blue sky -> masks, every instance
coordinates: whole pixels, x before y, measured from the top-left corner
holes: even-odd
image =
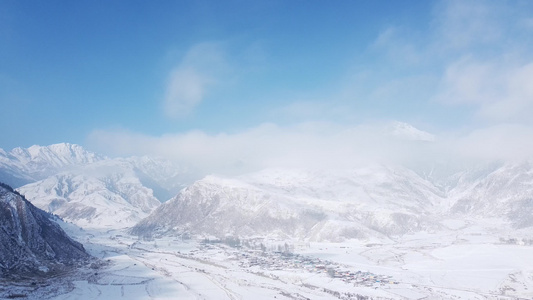
[[[0,147],[8,150],[14,147],[63,142],[77,143],[99,151],[120,155],[153,153],[169,155],[163,148],[210,148],[221,140],[232,145],[227,151],[234,152],[244,137],[253,140],[267,128],[276,128],[267,134],[274,145],[280,143],[279,133],[299,133],[306,127],[304,139],[366,126],[396,121],[407,122],[423,130],[455,140],[469,140],[480,135],[495,143],[501,143],[494,136],[506,136],[505,130],[525,134],[512,138],[517,141],[530,137],[533,104],[533,1],[160,1],[156,3],[144,1],[0,1],[0,104],[3,108],[0,120]],[[147,142],[158,147],[145,148]],[[185,154],[176,150],[176,156]]]

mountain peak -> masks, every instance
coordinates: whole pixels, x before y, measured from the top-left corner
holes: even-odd
[[[74,144],[62,143],[46,146],[34,145],[28,148],[17,147],[8,152],[0,151],[0,180],[1,180],[17,187],[27,183],[36,181],[57,173],[69,168],[80,165],[84,165],[108,159],[106,157],[86,150],[81,146]]]
[[[54,144],[47,146],[34,145],[28,148],[27,147],[27,151],[31,156],[32,158],[36,158],[40,155],[48,153],[53,153],[58,156],[67,157],[76,157],[80,158],[85,157],[90,157],[95,158],[100,156],[92,152],[88,151],[81,146],[76,144],[64,143],[57,143],[59,144]]]
[[[34,145],[28,148],[14,148],[9,154],[14,158],[24,164],[48,165],[54,168],[59,168],[71,165],[92,163],[98,161],[106,159],[105,157],[92,152],[88,151],[81,146],[76,144],[62,143],[46,146]]]
[[[407,123],[397,121],[392,124],[391,133],[394,137],[405,140],[416,141],[424,141],[431,142],[435,140],[435,136],[427,132],[421,130]]]

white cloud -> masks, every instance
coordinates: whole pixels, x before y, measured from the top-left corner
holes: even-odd
[[[164,109],[166,115],[173,118],[186,116],[198,105],[203,101],[213,87],[222,81],[222,77],[228,73],[230,69],[228,64],[225,59],[222,45],[218,43],[202,43],[192,47],[183,58],[179,65],[172,70],[168,77],[164,102]]]
[[[345,152],[360,151],[364,146],[354,139],[346,137],[349,133],[332,124],[301,124],[295,127],[283,128],[273,124],[265,124],[233,134],[222,133],[210,135],[200,131],[192,131],[180,134],[164,135],[160,137],[152,137],[133,133],[96,131],[91,134],[90,143],[108,151],[120,154],[133,154],[122,152],[126,149],[136,149],[140,152],[154,154],[180,161],[189,162],[200,168],[213,171],[231,170],[236,164],[252,169],[272,166],[311,165],[328,164],[337,159],[332,153]],[[354,156],[351,160],[358,157]]]
[[[533,43],[523,37],[531,35],[527,28],[530,6],[527,2],[522,3],[494,1],[446,1],[437,6],[437,37],[435,43],[438,47],[448,50],[452,57],[444,68],[444,73],[434,98],[443,103],[472,106],[475,110],[475,116],[494,125],[511,122],[515,123],[532,124],[530,116],[533,112]]]
[[[525,125],[513,124],[502,124],[475,130],[464,136],[446,141],[451,151],[455,156],[471,160],[480,160],[489,161],[493,160],[510,161],[520,161],[533,159],[533,127]]]
[[[500,5],[500,1],[469,1],[453,0],[451,1],[441,1],[435,8],[435,17],[433,21],[438,46],[447,49],[463,49],[471,47],[495,42],[501,39],[506,29],[502,25],[502,18],[506,11],[506,5]]]
[[[533,110],[533,62],[517,64],[506,61],[493,60],[482,62],[469,58],[464,58],[448,66],[440,84],[440,89],[436,96],[437,100],[443,103],[474,105],[478,110],[478,116],[494,122],[509,121],[530,123]]]
[[[452,1],[438,1],[434,8],[433,19],[427,28],[409,28],[393,26],[383,30],[373,43],[370,49],[382,51],[391,61],[386,64],[393,76],[378,74],[382,79],[368,94],[366,99],[396,99],[412,102],[416,98],[422,103],[430,99],[442,105],[450,104],[458,110],[468,108],[476,122],[487,122],[493,125],[510,122],[532,124],[533,104],[533,42],[528,38],[531,34],[531,18],[527,12],[532,6],[526,2],[522,3],[495,1]],[[408,82],[409,77],[419,80],[420,84]],[[407,61],[405,66],[394,61]]]
[[[407,28],[388,27],[368,49],[379,63],[357,65],[334,86],[320,89],[311,96],[305,90],[302,97],[289,97],[294,100],[271,111],[296,120],[294,126],[281,126],[274,124],[264,124],[232,133],[209,134],[199,130],[158,136],[116,131],[94,131],[89,138],[89,145],[105,153],[119,155],[144,154],[159,155],[197,168],[202,173],[239,173],[270,167],[338,168],[351,167],[373,162],[390,163],[411,163],[422,160],[426,162],[439,160],[467,162],[498,160],[533,159],[533,84],[533,57],[530,44],[517,37],[516,28],[529,28],[532,20],[498,2],[443,1],[436,7],[434,22],[427,28],[413,30],[414,34]],[[179,116],[189,113],[231,72],[221,45],[207,43],[192,47],[177,67],[170,74],[165,105],[169,116]],[[339,124],[359,122],[369,113],[374,118],[390,118],[383,111],[388,110],[397,116],[402,113],[421,114],[425,111],[416,106],[432,99],[441,104],[455,105],[459,111],[465,107],[473,108],[477,117],[489,123],[489,127],[473,129],[468,132],[430,135],[413,130],[391,132],[390,124],[377,123],[354,126]],[[394,135],[421,138],[427,141],[397,139]],[[429,122],[441,111],[432,111],[422,122]],[[308,122],[304,120],[336,120],[328,123]]]
[[[207,87],[212,80],[201,74],[197,70],[180,68],[171,73],[167,87],[165,99],[165,112],[167,115],[172,117],[183,116],[189,113],[194,107],[200,103],[205,95]]]
[[[491,63],[482,63],[474,61],[470,58],[463,58],[447,66],[441,81],[440,86],[440,90],[437,94],[436,98],[439,102],[455,104],[481,104],[495,101],[503,92],[498,88],[500,80],[497,76],[500,76],[495,65]]]
[[[412,33],[404,29],[392,26],[387,28],[381,32],[375,40],[370,46],[369,49],[373,51],[379,51],[385,54],[389,64],[400,65],[412,67],[420,63],[424,59],[423,55],[424,55],[423,51],[415,43],[412,37]]]
[[[88,140],[88,144],[94,149],[112,155],[142,155],[147,154],[161,156],[196,168],[203,174],[215,172],[228,173],[241,173],[271,167],[302,168],[336,168],[353,167],[370,163],[399,163],[409,160],[418,147],[427,148],[428,142],[416,140],[412,132],[425,137],[430,135],[410,127],[409,135],[398,134],[395,123],[378,123],[347,127],[332,123],[302,123],[294,126],[284,127],[273,124],[264,124],[240,132],[211,134],[200,131],[193,131],[177,134],[169,134],[157,137],[122,131],[93,131]]]
[[[533,61],[527,64],[513,67],[501,72],[505,75],[501,80],[500,86],[504,93],[499,99],[482,107],[480,112],[482,115],[492,119],[508,121],[512,120],[516,121],[529,122],[533,121],[531,117],[533,113]]]
[[[121,131],[95,131],[89,136],[88,145],[92,148],[107,154],[123,156],[132,155],[154,155],[167,158],[194,169],[202,176],[210,173],[239,174],[267,168],[304,168],[311,169],[350,168],[375,163],[417,165],[425,165],[437,162],[453,164],[490,162],[496,160],[512,161],[516,160],[533,159],[533,127],[513,124],[499,125],[473,131],[462,135],[452,134],[435,136],[412,127],[408,124],[387,122],[358,125],[354,127],[348,127],[332,123],[302,123],[296,126],[284,127],[273,124],[265,124],[239,132],[210,134],[200,131],[192,131],[176,134],[168,134],[156,137],[137,133]]]

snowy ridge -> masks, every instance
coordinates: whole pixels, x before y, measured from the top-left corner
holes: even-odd
[[[518,164],[506,164],[483,177],[478,178],[465,188],[452,190],[451,198],[455,200],[451,209],[452,213],[474,216],[480,218],[488,218],[501,217],[509,221],[516,228],[533,227],[533,169],[530,161]]]
[[[196,182],[156,210],[152,215],[135,226],[131,232],[140,235],[149,235],[164,232],[186,232],[219,236],[226,234],[251,236],[256,235],[272,235],[314,240],[338,240],[405,233],[427,229],[438,228],[439,224],[431,219],[435,217],[430,213],[439,202],[438,190],[412,172],[402,168],[387,168],[380,165],[356,170],[320,171],[268,170],[233,179],[210,176]]]
[[[478,219],[497,218],[517,228],[532,227],[533,171],[531,163],[513,164],[497,163],[461,171],[436,180],[434,174],[422,175],[402,166],[375,165],[353,169],[320,170],[270,169],[235,177],[209,176],[192,183],[187,170],[161,159],[146,157],[135,157],[110,159],[84,150],[79,145],[59,144],[46,147],[37,146],[0,153],[0,175],[10,175],[33,182],[18,188],[35,205],[84,227],[128,227],[136,225],[132,232],[141,235],[151,235],[165,233],[189,233],[221,236],[226,235],[265,236],[323,241],[334,241],[354,238],[389,237],[423,231],[437,231],[446,227],[446,219],[474,218]],[[31,178],[40,174],[45,178],[37,180]],[[164,206],[159,203],[171,198]]]
[[[173,199],[164,204],[135,226],[131,232],[137,235],[153,235],[189,233],[222,237],[226,235],[249,236],[265,236],[316,241],[340,241],[353,238],[362,239],[373,237],[390,237],[423,231],[430,232],[445,230],[448,219],[474,218],[479,220],[497,218],[517,228],[533,227],[533,169],[529,163],[494,166],[457,174],[450,178],[448,188],[444,189],[404,167],[376,165],[358,169],[318,171],[277,169],[264,171],[232,178],[209,176],[192,184]]]
[[[132,226],[147,215],[163,201],[170,199],[189,182],[187,171],[166,160],[148,157],[110,158],[88,151],[78,145],[63,143],[47,146],[33,146],[26,149],[16,148],[8,153],[2,150],[0,154],[0,180],[20,187],[18,190],[37,206],[46,211],[54,213],[80,226],[101,227],[123,227]]]
[[[125,162],[107,160],[73,169],[21,187],[19,191],[37,206],[47,211],[55,214],[82,227],[124,227],[131,226],[146,216],[161,203],[154,196],[152,190],[142,185],[133,166]]]
[[[0,178],[8,183],[15,183],[15,186],[45,178],[72,166],[92,163],[106,159],[105,157],[92,152],[87,151],[79,145],[63,143],[46,146],[41,146],[35,145],[28,148],[15,148],[8,153],[3,150],[0,153]]]

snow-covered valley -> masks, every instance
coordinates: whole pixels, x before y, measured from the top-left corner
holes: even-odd
[[[63,287],[40,289],[29,293],[30,298],[79,299],[373,299],[531,299],[533,295],[533,247],[527,238],[531,232],[522,232],[520,236],[510,235],[503,224],[456,220],[449,220],[450,229],[436,233],[422,232],[387,241],[369,240],[353,240],[340,243],[327,243],[263,240],[240,240],[238,247],[235,240],[218,242],[212,239],[187,239],[169,236],[150,240],[139,239],[120,230],[82,230],[67,224],[67,231],[85,245],[89,253],[105,262],[100,268],[81,271],[85,276],[67,277],[54,283]]]
[[[370,165],[358,168],[319,170],[289,169],[267,169],[237,176],[212,175],[193,180],[181,169],[167,161],[148,158],[107,158],[86,151],[77,145],[62,144],[2,152],[3,175],[12,183],[23,177],[32,182],[17,187],[17,191],[39,208],[64,220],[54,219],[96,259],[77,271],[29,280],[1,278],[0,297],[39,299],[413,299],[533,299],[533,187],[533,168],[531,163],[498,163],[459,171],[447,176],[436,178],[399,165]],[[7,231],[4,238],[24,249],[26,242]],[[16,262],[21,257],[12,255],[9,260]],[[171,198],[162,197],[173,191],[175,196]]]

